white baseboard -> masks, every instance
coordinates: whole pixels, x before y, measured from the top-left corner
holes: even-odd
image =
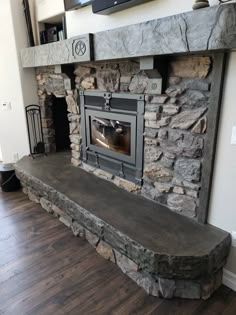
[[[233,273],[225,269],[224,268],[223,275],[223,284],[228,287],[234,291],[236,291],[236,274]]]

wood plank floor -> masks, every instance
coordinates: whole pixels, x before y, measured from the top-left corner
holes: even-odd
[[[156,315],[236,315],[236,293],[223,286],[209,301],[187,301],[175,299],[170,301],[156,298],[149,296],[129,279],[113,264],[101,258],[87,242],[73,236],[72,232],[59,221],[51,215],[46,213],[40,206],[31,202],[21,192],[11,193],[0,193],[0,315],[36,315],[40,314],[44,315],[53,314],[57,315],[68,314],[74,315],[107,314],[122,315],[137,314],[144,315],[149,314]]]

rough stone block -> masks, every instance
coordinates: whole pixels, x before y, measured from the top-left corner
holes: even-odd
[[[81,141],[81,136],[79,135],[73,134],[75,135],[70,135],[70,141],[75,144],[80,145],[82,140]]]
[[[160,114],[156,112],[147,112],[146,110],[144,117],[145,120],[150,121],[156,121],[160,118]]]
[[[162,193],[169,193],[173,186],[173,185],[169,183],[165,183],[155,182],[154,185],[157,190]]]
[[[143,71],[136,75],[135,75],[131,81],[129,88],[129,91],[132,93],[138,93],[143,94],[146,88],[147,88],[148,82],[148,78],[144,71]]]
[[[80,82],[80,86],[84,89],[95,89],[96,87],[96,79],[93,77],[88,77],[84,79],[83,79],[81,83]]]
[[[71,136],[73,134],[80,134],[80,125],[76,122],[72,122],[68,125],[70,126],[70,132]]]
[[[176,161],[175,168],[175,173],[179,175],[186,180],[191,182],[196,181],[200,181],[201,171],[201,163],[199,160],[195,160],[191,159],[181,158]]]
[[[145,95],[145,100],[147,103],[154,104],[162,104],[166,103],[166,101],[170,98],[166,95]]]
[[[85,230],[78,222],[74,221],[73,223],[72,221],[71,228],[71,229],[74,235],[79,237],[81,238],[85,238]]]
[[[105,91],[114,92],[118,91],[120,82],[120,73],[118,70],[114,70],[108,69],[110,70],[98,70],[97,73],[97,88],[102,91]]]
[[[56,214],[58,216],[64,216],[65,214],[65,212],[61,209],[55,205],[52,205],[52,209],[55,215]]]
[[[174,115],[178,113],[180,109],[178,106],[170,104],[165,104],[167,105],[163,106],[163,114],[170,115],[170,116]]]
[[[115,259],[112,247],[105,242],[101,240],[98,244],[96,248],[96,251],[103,257],[108,260],[112,261],[114,263],[116,262]]]
[[[137,283],[138,286],[144,289],[147,293],[148,294],[152,296],[159,297],[160,290],[159,289],[159,285],[157,281],[149,274],[145,272],[129,272],[128,271],[127,276]]]
[[[65,214],[64,215],[59,217],[59,220],[65,225],[70,228],[72,223],[72,218],[69,216]]]
[[[133,261],[126,256],[122,254],[116,250],[114,248],[115,259],[116,263],[121,270],[125,273],[132,272],[137,272],[139,269],[138,265]]]
[[[185,89],[177,86],[178,87],[174,86],[172,86],[168,88],[165,93],[169,96],[169,97],[174,98],[184,93],[185,91]]]
[[[80,158],[80,152],[72,150],[71,153],[72,151],[72,158],[76,160],[79,160]]]
[[[52,206],[53,208],[53,205],[50,201],[43,197],[41,198],[40,199],[40,203],[43,209],[44,209],[49,213],[53,213]]]
[[[182,112],[173,118],[171,124],[170,123],[171,128],[180,129],[186,129],[186,130],[193,126],[200,117],[205,113],[207,109],[205,108],[197,108],[199,109],[184,111]]]
[[[74,95],[68,95],[66,96],[67,108],[68,112],[75,114],[79,114],[78,107],[78,106],[73,96]]]
[[[208,57],[202,57],[195,56],[191,57],[183,57],[173,61],[170,64],[170,70],[171,68],[170,74],[171,76],[175,76],[185,78],[206,78],[210,70],[211,64],[211,59]]]
[[[173,298],[175,294],[176,286],[175,280],[161,278],[160,277],[158,281],[159,287],[159,295],[163,297],[164,298],[169,299]]]
[[[40,203],[40,196],[34,191],[29,187],[28,190],[28,196],[30,200],[36,203]]]
[[[136,185],[136,184],[124,179],[119,177],[115,177],[114,182],[114,184],[125,189],[126,190],[130,192],[136,192],[140,191],[140,186]]]
[[[176,186],[173,188],[173,192],[176,194],[184,195],[185,193],[184,189],[181,187]]]
[[[207,120],[206,116],[202,118],[193,126],[193,127],[191,131],[192,131],[192,133],[202,134],[206,133],[207,129]]]
[[[159,160],[163,154],[163,153],[158,147],[152,146],[145,146],[144,153],[144,157],[145,163],[149,163],[154,162]]]
[[[146,165],[144,168],[144,174],[146,177],[151,179],[155,181],[168,182],[172,180],[173,175],[171,171],[167,169],[166,169],[161,165],[154,163],[153,163]]]
[[[159,128],[167,126],[170,122],[170,118],[168,117],[164,117],[159,120],[157,121],[151,121],[146,120],[145,123],[145,127],[148,128],[159,129]]]
[[[86,229],[85,230],[85,237],[90,244],[95,248],[96,248],[99,241],[99,237],[94,234],[93,234],[89,231]]]

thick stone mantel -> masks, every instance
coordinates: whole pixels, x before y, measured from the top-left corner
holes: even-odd
[[[106,31],[95,33],[93,38],[94,54],[94,60],[97,61],[148,56],[184,53],[189,53],[220,50],[228,50],[236,48],[236,3],[226,5],[216,6],[150,21]],[[75,58],[73,54],[72,39],[68,39],[60,42],[36,47],[23,49],[21,53],[22,59],[22,64],[24,68],[89,61],[89,59],[92,55],[85,58]]]

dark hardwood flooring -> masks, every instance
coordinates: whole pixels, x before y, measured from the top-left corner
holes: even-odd
[[[149,296],[118,269],[114,264],[103,259],[96,252],[87,242],[73,236],[72,232],[53,216],[48,214],[38,205],[31,202],[21,192],[9,193],[0,193],[0,315],[36,315],[40,314],[45,315],[51,314],[60,315],[64,314],[79,315],[102,314],[127,315],[131,314],[150,315],[236,315],[236,293],[223,286],[209,301],[164,300]]]

